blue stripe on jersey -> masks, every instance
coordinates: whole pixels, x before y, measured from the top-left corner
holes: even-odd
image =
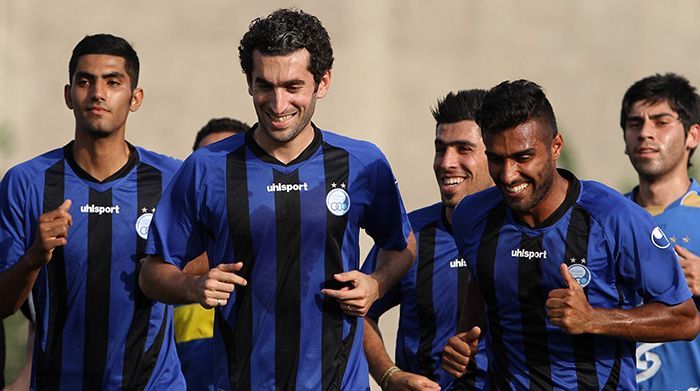
[[[502,389],[543,388],[580,389],[591,383],[598,389],[631,389],[635,387],[633,343],[609,337],[595,336],[588,340],[570,336],[548,322],[544,314],[544,299],[550,290],[566,286],[558,271],[561,263],[576,265],[579,271],[586,270],[585,281],[588,299],[593,307],[632,309],[643,300],[675,305],[687,300],[690,295],[673,253],[651,239],[655,224],[644,211],[609,188],[592,181],[579,182],[571,173],[561,171],[570,183],[567,199],[546,223],[533,229],[520,224],[505,205],[498,190],[494,188],[465,198],[455,211],[454,220],[456,241],[471,270],[475,270],[487,307],[490,351],[488,379],[491,387]],[[581,252],[582,243],[575,243],[577,235],[586,237],[585,257]],[[585,349],[584,343],[591,343],[592,351]],[[573,233],[574,227],[585,232]],[[589,217],[578,216],[582,212]]]
[[[438,382],[444,390],[459,388],[455,383],[455,379],[440,367],[442,350],[448,339],[456,333],[462,303],[466,289],[460,285],[468,282],[468,273],[466,265],[458,256],[455,242],[444,218],[444,207],[439,203],[411,212],[409,217],[417,242],[416,260],[404,277],[381,298],[377,300],[367,315],[377,321],[383,313],[400,304],[400,315],[396,341],[395,361],[397,365],[404,370],[423,375]],[[486,362],[485,347],[482,343],[482,348],[477,357],[478,366],[464,379],[458,380],[467,389],[481,389],[484,385]],[[370,252],[362,266],[362,272],[370,273],[375,269],[378,250],[376,245]],[[467,279],[459,274],[463,271],[467,274]]]
[[[637,372],[638,390],[679,390],[700,389],[700,336],[692,341],[678,341],[662,343],[642,343],[637,346]],[[686,194],[676,200],[660,213],[652,217],[665,233],[673,245],[677,244],[697,255],[700,255],[700,185],[693,179]],[[633,201],[637,189],[625,195]],[[699,296],[694,296],[697,305]]]
[[[148,229],[148,223],[138,223],[137,194],[143,182],[138,180],[137,170],[145,166],[153,167],[166,184],[180,164],[175,160],[130,145],[131,157],[126,166],[115,175],[100,183],[80,169],[73,161],[70,144],[64,148],[52,151],[15,167],[8,172],[0,186],[0,198],[7,207],[0,211],[0,242],[7,245],[0,246],[0,270],[5,270],[19,260],[33,243],[38,217],[44,212],[54,209],[69,197],[73,202],[70,211],[74,223],[69,229],[68,244],[54,252],[53,259],[40,272],[33,291],[37,313],[37,336],[31,386],[43,389],[123,389],[184,389],[184,382],[172,341],[171,315],[163,304],[148,303],[153,312],[138,324],[143,332],[134,334],[132,341],[142,341],[142,349],[129,351],[127,335],[132,327],[135,289],[138,277],[136,267],[140,257],[137,253],[138,227]],[[163,187],[160,181],[150,209],[154,207]],[[136,363],[134,372],[125,370],[126,363]],[[132,374],[137,381],[133,384],[127,374]]]
[[[250,132],[198,150],[185,163],[166,191],[158,207],[146,252],[162,255],[165,260],[180,267],[206,249],[212,266],[242,260],[245,268],[239,273],[248,280],[248,287],[238,287],[228,305],[217,309],[215,339],[225,341],[231,379],[219,379],[216,387],[240,389],[322,389],[330,387],[364,388],[368,386],[367,368],[362,349],[362,325],[356,318],[344,316],[335,300],[326,300],[319,291],[333,282],[332,274],[357,268],[359,227],[364,227],[384,249],[394,250],[405,249],[409,227],[397,187],[386,159],[373,145],[317,130],[314,141],[298,159],[286,165],[277,162],[254,142]],[[295,311],[299,314],[287,314],[282,311]]]

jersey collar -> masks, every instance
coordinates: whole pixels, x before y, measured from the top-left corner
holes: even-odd
[[[245,134],[245,142],[254,154],[262,161],[273,164],[287,167],[304,161],[310,158],[318,149],[321,146],[323,139],[321,131],[320,131],[313,122],[311,124],[314,130],[314,137],[311,143],[304,149],[300,155],[288,163],[285,164],[266,152],[253,138],[253,132],[258,127],[257,123],[250,128]]]
[[[79,178],[92,182],[99,183],[107,183],[121,178],[127,175],[139,162],[138,152],[134,146],[127,141],[127,145],[129,149],[129,156],[127,161],[124,166],[123,166],[113,174],[101,181],[95,178],[80,167],[74,159],[73,150],[74,140],[63,147],[64,157],[72,169]]]

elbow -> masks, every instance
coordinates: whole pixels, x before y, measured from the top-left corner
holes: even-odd
[[[691,321],[691,325],[689,328],[690,332],[688,336],[683,339],[690,341],[694,340],[700,333],[700,313],[696,312],[694,319]]]

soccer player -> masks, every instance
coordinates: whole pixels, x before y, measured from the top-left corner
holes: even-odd
[[[639,80],[628,89],[623,98],[620,121],[626,146],[625,151],[638,174],[639,184],[627,196],[652,214],[654,220],[669,237],[671,246],[675,251],[697,306],[700,298],[700,244],[700,185],[688,176],[690,159],[698,144],[700,136],[700,99],[694,87],[682,76],[669,73],[662,75],[658,74]],[[700,337],[690,342],[642,343],[637,346],[637,381],[641,390],[687,390],[700,388]]]
[[[597,182],[579,180],[570,172],[555,167],[563,146],[552,108],[541,88],[536,83],[520,80],[500,83],[487,94],[477,121],[482,129],[490,173],[496,187],[465,198],[456,209],[453,218],[455,237],[461,256],[465,258],[486,304],[488,369],[487,386],[492,389],[635,389],[634,341],[661,341],[696,338],[700,326],[685,278],[665,235],[645,211],[615,191]],[[450,338],[442,364],[452,375],[460,375],[481,329],[467,325],[467,332]]]
[[[317,101],[327,94],[331,80],[332,50],[328,34],[317,18],[300,10],[279,9],[263,19],[255,19],[240,43],[239,55],[259,122],[250,130],[198,151],[188,158],[162,198],[155,216],[140,285],[150,297],[170,303],[199,303],[207,308],[216,307],[215,333],[217,357],[228,362],[228,372],[218,374],[217,387],[238,390],[281,389],[368,389],[368,368],[362,347],[364,316],[374,302],[409,269],[415,254],[415,244],[394,176],[385,157],[373,144],[344,137],[317,127],[311,122]],[[370,275],[359,272],[358,228],[363,227],[380,248],[376,271]],[[206,250],[212,269],[199,277],[180,271],[188,261]]]
[[[215,374],[218,369],[226,370],[226,366],[214,357],[214,342],[213,338],[214,320],[214,310],[205,308],[198,303],[174,306],[173,316],[176,346],[183,373],[189,390],[213,390],[215,386]],[[237,120],[225,117],[212,119],[198,131],[193,147],[193,151],[229,137],[235,134],[244,132],[249,129],[249,125]],[[187,264],[183,270],[188,273],[199,275],[209,270],[206,253]]]
[[[435,136],[435,150],[433,166],[442,201],[410,213],[409,217],[417,242],[417,257],[408,273],[380,299],[375,302],[365,319],[365,331],[364,344],[371,374],[383,389],[408,390],[431,389],[452,390],[454,378],[440,368],[440,356],[448,338],[455,334],[469,275],[466,264],[457,254],[457,248],[452,236],[452,216],[455,207],[463,197],[494,185],[489,175],[481,133],[475,119],[486,91],[482,90],[463,90],[456,93],[451,92],[439,101],[432,113],[436,121]],[[396,343],[395,366],[387,352],[377,326],[381,314],[400,304],[400,318]],[[362,267],[362,272],[371,272],[375,266],[377,253],[374,247]],[[473,389],[482,387],[476,381],[477,370],[473,370],[465,380]],[[479,372],[483,376],[486,358],[482,354]]]
[[[75,117],[74,141],[14,167],[6,174],[0,185],[0,300],[0,314],[4,317],[16,311],[31,289],[36,309],[36,334],[31,383],[32,389],[184,389],[184,382],[173,343],[172,317],[170,306],[148,300],[139,289],[137,282],[139,260],[143,256],[150,219],[163,190],[180,164],[177,160],[132,145],[124,140],[127,115],[139,109],[144,93],[138,86],[139,62],[136,52],[124,39],[106,34],[85,36],[74,48],[69,64],[69,84],[64,87],[65,102]]]

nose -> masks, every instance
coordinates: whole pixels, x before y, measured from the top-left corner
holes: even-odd
[[[272,95],[271,108],[275,114],[281,114],[285,112],[288,103],[284,89],[280,88],[273,89]]]
[[[91,91],[92,99],[95,100],[104,100],[105,94],[105,89],[106,87],[104,83],[98,81],[94,83],[93,83],[91,87]]]
[[[643,122],[638,134],[639,139],[653,138],[655,134],[656,128],[654,124],[649,118],[645,118],[644,122]]]
[[[444,169],[456,168],[458,165],[457,160],[458,154],[455,148],[449,147],[445,149],[445,151],[440,161],[440,167]]]
[[[518,166],[516,162],[512,160],[508,159],[508,160],[504,161],[502,165],[501,174],[500,173],[501,182],[505,184],[510,184],[514,182],[519,176]]]

